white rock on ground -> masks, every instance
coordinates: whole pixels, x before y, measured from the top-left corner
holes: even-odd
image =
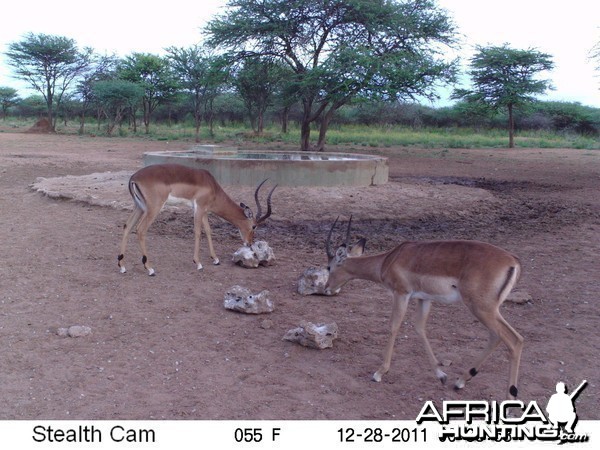
[[[319,349],[329,348],[333,346],[333,340],[338,337],[338,327],[335,322],[327,324],[314,324],[310,322],[302,322],[299,327],[287,331],[283,338],[285,340],[298,343],[303,346]]]
[[[307,268],[298,280],[297,292],[302,295],[311,295],[315,294],[322,295],[326,295],[325,290],[325,286],[327,282],[329,274],[328,270],[325,268]]]
[[[270,293],[267,289],[257,294],[253,294],[249,289],[238,285],[235,285],[228,289],[224,297],[224,308],[249,314],[258,314],[269,313],[273,311],[275,307],[273,302],[270,297]]]
[[[256,268],[260,266],[267,266],[272,264],[275,259],[274,253],[272,249],[266,241],[255,241],[251,247],[244,246],[239,248],[233,255],[233,262],[247,268]]]

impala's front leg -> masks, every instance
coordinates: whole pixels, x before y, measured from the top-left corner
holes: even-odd
[[[405,294],[394,293],[394,298],[392,315],[391,320],[391,333],[384,351],[384,361],[382,365],[372,377],[373,381],[380,382],[383,374],[387,373],[390,367],[395,341],[407,308],[409,296]]]
[[[434,371],[435,375],[443,385],[447,382],[447,374],[441,370],[439,361],[436,357],[427,338],[425,326],[428,318],[431,306],[431,301],[427,300],[419,299],[415,324],[415,328],[422,340],[430,363]]]
[[[207,238],[209,249],[210,255],[213,261],[214,266],[215,265],[219,265],[221,263],[220,262],[214,250],[212,239],[212,235],[210,225],[208,219],[208,215],[205,215],[202,221]]]
[[[197,270],[202,270],[203,267],[200,261],[200,247],[202,232],[202,224],[207,212],[199,210],[196,206],[194,217],[194,234],[195,238],[194,245],[194,252],[193,261],[197,266]]]

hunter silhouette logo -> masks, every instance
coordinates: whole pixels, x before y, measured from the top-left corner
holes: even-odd
[[[558,382],[556,386],[556,393],[552,395],[548,402],[546,409],[548,414],[548,418],[555,428],[559,429],[563,425],[564,432],[568,434],[574,434],[574,427],[578,419],[575,408],[575,401],[581,392],[587,385],[587,380],[585,380],[570,394],[568,395],[566,385],[562,382]]]

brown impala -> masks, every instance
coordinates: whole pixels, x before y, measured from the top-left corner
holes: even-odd
[[[331,249],[331,235],[337,221],[333,224],[326,241],[329,276],[326,286],[326,294],[336,294],[343,284],[353,279],[363,279],[382,284],[390,290],[394,298],[391,320],[391,334],[384,351],[383,363],[373,376],[373,381],[381,381],[382,375],[389,371],[395,340],[410,300],[415,299],[418,303],[415,327],[422,340],[431,365],[437,378],[444,384],[447,378],[432,350],[426,335],[425,327],[432,301],[449,304],[462,301],[472,313],[489,331],[489,341],[487,347],[471,368],[458,379],[454,386],[456,390],[463,388],[466,381],[476,375],[482,364],[501,341],[508,347],[510,360],[508,391],[509,398],[516,398],[518,393],[517,382],[523,339],[506,321],[499,312],[499,308],[519,279],[521,272],[521,265],[518,258],[505,250],[483,242],[462,240],[444,241],[404,242],[387,252],[371,256],[362,256],[366,240],[362,239],[353,244],[349,243],[351,221],[350,217],[345,241],[334,253]]]
[[[238,205],[227,195],[212,175],[208,171],[175,164],[158,164],[145,167],[133,174],[129,181],[129,190],[134,202],[134,208],[125,225],[118,261],[121,273],[125,273],[124,255],[129,235],[136,226],[139,243],[142,253],[142,262],[151,277],[155,272],[148,260],[145,240],[147,231],[168,199],[179,201],[185,201],[190,204],[194,212],[194,226],[195,242],[193,259],[199,271],[203,268],[200,262],[200,241],[203,226],[207,236],[210,255],[215,265],[219,264],[219,259],[215,256],[207,213],[211,212],[221,217],[234,225],[239,229],[243,243],[248,246],[252,244],[256,227],[267,219],[271,214],[271,196],[276,186],[272,188],[267,197],[267,211],[264,217],[258,197],[259,191],[266,180],[259,184],[255,192],[255,199],[257,206],[256,218],[249,207],[242,203]]]

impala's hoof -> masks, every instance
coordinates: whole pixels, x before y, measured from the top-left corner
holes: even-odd
[[[381,382],[382,378],[382,375],[378,372],[376,372],[372,377],[372,381],[377,382]]]
[[[443,386],[444,385],[445,385],[447,381],[447,377],[446,373],[439,369],[439,368],[437,369],[436,370],[436,377],[439,379]]]
[[[156,274],[154,269],[148,269],[148,275],[151,276],[155,276]]]
[[[457,391],[459,391],[464,388],[465,384],[465,381],[460,379],[458,380],[457,380],[454,386],[454,390]]]
[[[213,261],[213,265],[220,265],[220,260],[217,258],[216,257]]]
[[[122,274],[126,273],[126,268],[122,266],[121,268],[120,266],[120,273]]]

